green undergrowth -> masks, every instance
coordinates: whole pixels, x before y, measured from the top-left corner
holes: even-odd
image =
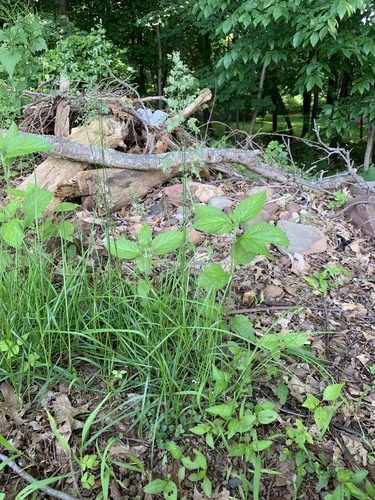
[[[46,420],[71,465],[65,475],[40,479],[17,494],[18,500],[58,479],[75,478],[65,486],[73,498],[82,490],[94,490],[98,500],[109,498],[110,480],[126,491],[118,470],[127,469],[142,475],[147,493],[160,494],[169,499],[183,498],[187,483],[211,498],[215,486],[208,456],[213,453],[224,454],[227,460],[226,483],[232,478],[238,481],[237,498],[259,498],[263,481],[281,474],[276,464],[287,461],[293,473],[294,494],[297,499],[305,480],[314,481],[316,494],[329,489],[330,498],[374,498],[372,485],[366,479],[367,471],[351,472],[336,457],[316,452],[336,411],[344,404],[349,407],[342,390],[308,348],[309,334],[301,332],[282,333],[277,322],[257,334],[249,318],[243,315],[229,316],[233,281],[239,266],[248,265],[258,254],[273,259],[267,244],[288,247],[288,240],[280,229],[265,223],[253,223],[240,233],[239,226],[257,217],[265,202],[265,192],[253,195],[240,202],[231,214],[200,204],[194,205],[195,228],[207,235],[220,235],[227,240],[230,250],[228,262],[213,262],[202,268],[196,265],[197,248],[188,243],[186,223],[177,231],[166,231],[155,236],[146,222],[136,237],[113,237],[116,228],[106,227],[106,250],[85,244],[71,204],[59,204],[52,218],[46,212],[52,194],[31,184],[25,192],[8,190],[10,204],[0,209],[0,271],[1,275],[0,296],[0,380],[10,382],[21,404],[31,401],[37,410],[46,392],[65,382],[69,392],[79,390],[101,402],[82,417],[83,427],[70,442],[65,438],[57,415],[48,412]],[[291,400],[287,382],[296,377],[287,367],[296,362],[304,362],[325,381],[324,394],[307,394],[300,411],[307,417],[292,418],[285,428],[277,425],[280,409]],[[114,426],[120,423],[151,448],[147,461],[131,452],[122,463],[111,459],[111,445],[126,442],[127,436],[116,432]],[[2,160],[5,175],[9,174],[9,160],[15,152],[10,148],[23,142],[13,129],[4,144]],[[0,435],[0,444],[14,461],[24,453]],[[161,453],[165,474],[152,477],[153,463]],[[242,468],[234,467],[234,460],[241,460]],[[66,213],[73,214],[73,222],[66,220]],[[35,145],[25,143],[29,152]]]

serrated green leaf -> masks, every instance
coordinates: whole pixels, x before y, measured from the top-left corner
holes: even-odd
[[[5,149],[6,147],[6,158],[14,158],[32,153],[46,151],[50,150],[55,148],[51,144],[42,138],[38,137],[24,136],[18,136],[10,139],[6,138]]]
[[[45,189],[40,189],[37,185],[33,184],[29,184],[26,191],[26,195],[23,202],[23,211],[25,215],[25,227],[29,227],[32,222],[43,217],[45,211],[54,196],[52,192]]]
[[[260,241],[274,244],[276,246],[282,246],[286,248],[289,246],[289,241],[284,231],[279,228],[268,223],[262,222],[249,225],[242,237],[248,238],[252,238],[260,240]]]
[[[12,79],[13,77],[14,70],[19,61],[22,59],[21,53],[19,51],[15,50],[16,51],[11,51],[5,47],[0,47],[0,63],[8,74],[9,78]]]
[[[193,227],[201,231],[205,232],[209,234],[227,234],[234,229],[234,225],[230,217],[220,210],[219,208],[215,207],[200,205],[194,205],[194,209],[196,217],[196,221]]]
[[[124,235],[121,235],[116,241],[106,245],[106,247],[111,254],[119,258],[129,259],[133,259],[142,255],[137,244],[124,238]]]
[[[157,235],[152,242],[151,246],[152,250],[155,255],[163,255],[166,253],[176,250],[182,243],[184,239],[184,234],[181,232],[176,230],[174,231],[167,231],[163,233]]]
[[[249,251],[248,249],[244,248],[238,238],[235,243],[234,250],[234,260],[236,265],[243,265],[251,263],[257,256],[257,253]]]
[[[237,333],[240,338],[253,342],[255,341],[255,333],[253,325],[247,316],[238,314],[231,319],[230,324],[231,329],[236,333]]]
[[[3,224],[0,230],[1,237],[6,243],[14,248],[19,249],[22,245],[24,234],[24,230],[23,226],[22,221],[16,219],[12,219],[12,220]]]
[[[224,287],[229,283],[230,279],[230,275],[224,271],[220,264],[213,264],[205,268],[204,268],[200,275],[199,280],[199,287],[208,290],[218,290]]]
[[[256,193],[241,201],[235,208],[233,212],[232,218],[234,222],[238,225],[249,221],[253,219],[258,216],[263,207],[266,200],[266,191],[261,191],[260,193]]]
[[[148,248],[151,246],[152,238],[152,232],[149,225],[146,223],[144,223],[138,235],[138,242],[140,246],[144,248]]]
[[[323,394],[323,400],[326,401],[332,401],[338,398],[341,392],[342,387],[346,384],[342,383],[340,384],[333,384],[326,387]]]

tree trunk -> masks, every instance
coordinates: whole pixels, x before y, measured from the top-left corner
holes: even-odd
[[[308,132],[310,128],[310,124],[311,104],[311,92],[307,92],[303,94],[303,126],[302,130],[301,137],[304,137]]]
[[[56,16],[60,16],[62,15],[66,16],[68,15],[67,4],[67,0],[58,0],[56,1],[57,5],[55,12]]]
[[[262,68],[259,85],[257,97],[258,100],[260,100],[262,96],[264,86],[264,82],[266,73],[267,65],[268,64],[264,63]],[[249,130],[249,136],[252,136],[254,132],[254,129],[257,116],[257,110],[254,110]]]
[[[313,103],[311,117],[311,128],[313,128],[318,115],[319,97],[319,92],[317,91],[315,91],[313,97]]]
[[[157,94],[161,97],[163,93],[162,82],[162,49],[159,25],[156,25],[157,42],[158,46],[158,90]],[[163,104],[163,102],[161,98],[158,102],[158,106],[159,110],[162,110]]]
[[[367,142],[365,154],[363,167],[364,171],[368,170],[372,162],[372,156],[374,143],[375,133],[375,127],[373,126],[369,126],[368,129]]]

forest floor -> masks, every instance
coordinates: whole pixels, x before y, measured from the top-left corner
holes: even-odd
[[[275,259],[258,258],[252,265],[241,268],[234,281],[230,315],[237,311],[250,319],[259,338],[266,332],[308,332],[311,351],[335,382],[344,384],[342,393],[346,402],[335,411],[327,431],[321,439],[317,438],[312,415],[303,404],[308,393],[321,398],[327,382],[318,367],[296,359],[286,366],[284,381],[289,391],[288,403],[281,405],[275,393],[277,388],[267,381],[255,380],[252,399],[274,401],[279,415],[272,425],[272,435],[282,434],[299,419],[314,437],[313,445],[306,444],[315,462],[323,464],[325,456],[329,468],[335,464],[351,471],[367,469],[369,481],[375,485],[375,391],[374,378],[375,356],[375,241],[353,228],[344,215],[334,219],[327,218],[333,212],[327,206],[327,196],[304,192],[293,186],[272,185],[268,201],[276,200],[279,207],[274,216],[276,220],[290,201],[300,205],[299,217],[301,222],[319,227],[325,234],[328,243],[326,252],[292,259],[272,248]],[[91,386],[85,389],[64,383],[47,388],[42,399],[38,399],[38,384],[28,388],[34,404],[21,404],[11,386],[5,382],[0,385],[0,434],[25,454],[16,460],[18,465],[38,480],[62,476],[71,470],[67,458],[63,468],[59,458],[61,447],[52,433],[45,409],[66,413],[59,420],[70,419],[73,431],[70,438],[70,449],[77,450],[85,415],[90,414],[103,399],[101,381],[95,379],[95,368],[81,361],[76,371],[85,372]],[[111,500],[152,498],[142,490],[151,479],[169,477],[177,482],[178,467],[175,460],[166,460],[167,451],[156,447],[151,454],[151,441],[125,418],[101,432],[96,444],[103,451],[111,437],[121,435],[125,446],[113,453],[113,468],[118,480],[108,477]],[[127,209],[111,215],[110,222],[126,235],[134,234],[146,220],[155,234],[176,224],[181,201],[178,197],[180,181],[172,181],[167,189],[159,188]],[[281,449],[274,448],[272,453],[262,452],[261,500],[304,498],[321,499],[339,483],[330,477],[327,486],[317,493],[317,475],[307,471],[297,494],[295,490],[296,466],[291,460],[280,460]],[[241,473],[252,481],[251,466],[241,457],[232,457],[230,461],[224,447],[208,448],[203,437],[185,432],[172,439],[185,450],[198,449],[205,455],[213,488],[212,499],[241,498],[237,475]],[[219,178],[213,173],[206,186],[221,187],[224,196],[239,202],[256,183],[242,178]],[[315,290],[304,278],[323,271],[328,264],[349,270],[351,277],[343,276],[343,284],[331,282],[326,295]],[[228,239],[224,236],[206,236],[198,234],[195,243],[201,256],[209,254],[216,260],[228,255]],[[0,467],[0,491],[5,494],[5,500],[14,500],[17,493],[29,483],[8,467]],[[205,499],[200,484],[185,479],[179,487],[178,498]],[[94,484],[81,490],[81,498],[97,499],[101,490],[100,465],[93,465]],[[92,224],[94,215],[87,213],[81,218],[83,232],[95,229],[97,233],[92,240],[100,241],[103,237],[103,226]],[[96,422],[91,430],[97,431],[112,418],[110,410],[115,400],[104,404],[100,411],[102,425]],[[50,486],[71,497],[74,487],[73,481],[62,478]],[[50,497],[40,491],[29,496],[35,500]],[[129,456],[137,457],[145,468],[141,471]],[[96,455],[95,441],[85,451]],[[119,461],[134,465],[127,467],[118,466]],[[1,453],[10,456],[10,452],[2,446]],[[151,496],[157,499],[164,497],[160,494]],[[279,475],[270,474],[266,471],[277,471]],[[293,373],[296,379],[289,377],[286,373]]]

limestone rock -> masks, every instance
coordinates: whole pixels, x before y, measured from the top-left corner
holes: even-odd
[[[321,253],[327,250],[327,242],[324,234],[317,228],[315,226],[299,224],[285,220],[279,220],[277,226],[285,232],[289,240],[290,244],[288,248],[279,247],[279,249],[282,253],[294,255],[295,253],[309,255],[307,254]]]

